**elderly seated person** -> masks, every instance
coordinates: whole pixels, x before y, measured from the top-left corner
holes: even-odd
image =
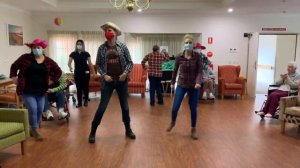
[[[64,111],[65,101],[65,97],[64,90],[67,86],[65,75],[63,74],[59,79],[59,81],[50,85],[47,91],[47,94],[45,98],[45,102],[44,109],[42,115],[42,120],[45,121],[50,121],[54,119],[54,117],[52,113],[49,109],[49,103],[52,102],[56,102],[56,104],[58,111],[58,119],[60,120],[65,118],[69,116],[69,113],[68,113]]]
[[[213,85],[214,87],[214,82],[215,76],[210,67],[208,64],[205,64],[203,67],[203,93],[202,98],[206,100],[207,98],[210,99],[215,99],[215,97],[213,93],[214,90]],[[207,57],[206,58],[207,60]]]
[[[283,97],[288,96],[289,91],[292,89],[297,89],[300,79],[300,75],[298,75],[296,71],[297,67],[297,63],[295,62],[289,62],[287,66],[287,70],[288,72],[287,74],[279,75],[281,76],[280,80],[276,82],[276,85],[280,85],[279,89],[271,93],[268,97],[264,107],[261,111],[256,114],[270,118],[274,115],[279,104],[280,97]]]

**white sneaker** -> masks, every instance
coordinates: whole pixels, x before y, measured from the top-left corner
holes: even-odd
[[[215,99],[215,97],[211,92],[209,95],[209,99]]]
[[[54,117],[51,111],[49,110],[46,111],[48,112],[44,112],[43,111],[42,116],[43,121],[51,121],[55,118]]]
[[[266,114],[262,111],[260,111],[255,114],[262,116],[260,115],[264,115]]]
[[[66,111],[65,113],[63,109],[59,109],[59,113],[58,117],[59,119],[63,119],[67,117],[68,115],[68,114]]]
[[[265,115],[265,117],[270,118],[273,116],[269,113]]]
[[[207,98],[207,94],[204,90],[202,97],[202,99],[206,100]]]

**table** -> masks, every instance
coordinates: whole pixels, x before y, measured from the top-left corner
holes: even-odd
[[[0,87],[4,87],[8,85],[13,84],[13,80],[9,78],[8,79],[0,80]]]

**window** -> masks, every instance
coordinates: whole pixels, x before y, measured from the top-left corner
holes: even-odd
[[[86,51],[90,53],[91,57],[92,63],[95,64],[98,48],[105,39],[103,34],[102,32],[90,31],[86,32],[64,31],[50,31],[49,33],[48,31],[49,41],[49,53],[50,57],[54,59],[60,67],[61,68],[63,72],[69,72],[68,63],[70,53],[74,51],[75,49],[75,44],[78,39],[82,39],[85,43],[85,47]]]

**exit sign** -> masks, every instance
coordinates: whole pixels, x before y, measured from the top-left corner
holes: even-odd
[[[285,31],[288,29],[284,28],[262,28],[262,31]]]

